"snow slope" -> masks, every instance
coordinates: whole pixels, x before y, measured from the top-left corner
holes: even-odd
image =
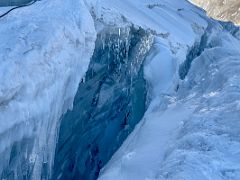
[[[0,0],[0,7],[3,6],[1,7],[8,6],[16,6],[23,5],[27,4],[33,0]]]
[[[168,179],[175,180],[209,180],[240,179],[239,152],[240,146],[239,137],[239,94],[240,42],[228,32],[223,29],[222,25],[215,21],[208,19],[200,10],[184,1],[165,1],[149,3],[143,0],[136,2],[126,1],[113,1],[113,4],[106,3],[104,7],[109,12],[118,12],[135,24],[155,32],[155,41],[146,61],[145,68],[145,77],[149,85],[149,107],[142,120],[101,172],[99,180],[124,180],[128,179],[135,180],[159,179],[164,180]],[[187,76],[178,77],[184,71]]]
[[[12,12],[0,20],[0,127],[0,172],[1,178],[7,178],[14,171],[13,176],[18,179],[28,176],[26,171],[33,171],[32,179],[40,179],[42,166],[47,166],[48,174],[51,174],[50,170],[53,162],[54,152],[56,141],[56,135],[58,127],[58,122],[62,114],[69,108],[71,108],[76,91],[81,78],[83,77],[86,71],[94,48],[95,38],[95,30],[93,20],[85,4],[82,0],[71,0],[67,1],[61,0],[44,0],[31,6],[18,9]],[[23,148],[17,156],[11,150],[14,146],[18,147],[16,143],[20,143],[20,147]],[[29,164],[34,166],[22,171],[15,167],[21,167],[29,166]],[[7,164],[15,159],[17,160],[14,164]],[[33,145],[27,143],[28,138]],[[23,149],[25,143],[28,147]],[[21,162],[20,154],[23,156]]]

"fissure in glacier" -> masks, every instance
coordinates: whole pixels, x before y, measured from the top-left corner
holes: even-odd
[[[136,29],[132,27],[121,28],[109,27],[101,31],[98,35],[96,43],[95,51],[91,60],[85,79],[80,84],[74,103],[73,109],[69,111],[62,117],[55,157],[54,179],[96,179],[101,169],[111,157],[113,153],[117,150],[124,140],[133,129],[136,124],[140,121],[146,109],[145,104],[147,91],[145,81],[143,77],[143,63],[150,46],[152,36],[143,29]]]
[[[147,107],[146,101],[148,88],[143,76],[143,64],[153,42],[153,37],[150,31],[148,31],[130,26],[124,28],[106,27],[98,34],[95,46],[95,50],[90,62],[86,76],[79,85],[78,91],[75,97],[73,108],[62,116],[55,153],[55,159],[52,178],[49,172],[49,166],[48,162],[43,161],[41,175],[41,179],[97,179],[101,168],[106,164],[113,154],[120,146],[127,136],[131,133],[135,126],[142,118]],[[31,154],[33,143],[33,139],[24,139],[20,142],[15,142],[11,150],[11,155],[8,165],[3,168],[1,179],[14,179],[15,176],[19,179],[31,179],[34,162],[32,164],[27,161],[31,157],[26,157],[25,154]],[[192,61],[200,55],[204,49],[210,46],[207,42],[208,34],[206,31],[202,36],[201,40],[194,45],[190,50],[183,65],[180,66],[179,73],[180,77],[184,79],[190,69]],[[4,160],[4,154],[1,155],[2,163]]]
[[[207,175],[206,169],[215,176],[219,172],[224,172],[221,177],[226,178],[234,173],[234,169],[229,171],[229,162],[226,153],[220,158],[218,151],[212,151],[214,165],[204,164],[206,161],[198,157],[203,147],[203,154],[216,145],[211,145],[194,144],[194,142],[204,142],[195,134],[190,134],[197,132],[203,140],[206,136],[197,130],[203,130],[207,132],[206,139],[210,139],[213,134],[218,136],[220,131],[226,133],[225,128],[215,131],[209,136],[207,128],[215,126],[219,129],[219,121],[231,131],[238,121],[237,104],[227,106],[226,101],[235,102],[238,96],[238,52],[230,52],[235,48],[224,49],[236,45],[226,42],[235,40],[230,35],[240,40],[240,30],[231,23],[219,22],[208,19],[193,7],[172,1],[148,4],[144,1],[132,1],[106,2],[110,6],[102,7],[91,7],[90,1],[57,1],[38,1],[32,10],[29,6],[21,12],[16,11],[17,17],[11,16],[3,16],[1,25],[6,26],[0,39],[8,41],[8,33],[12,36],[18,46],[14,46],[12,42],[1,47],[6,63],[11,55],[17,60],[12,63],[6,65],[7,69],[17,69],[18,75],[24,78],[32,75],[32,67],[37,78],[29,78],[29,81],[19,81],[21,86],[15,92],[15,86],[8,86],[8,80],[15,76],[15,71],[4,79],[4,73],[0,72],[2,80],[7,79],[0,86],[0,106],[5,113],[1,119],[4,124],[16,122],[0,133],[0,154],[0,179],[8,180],[53,179],[67,180],[74,179],[93,180],[97,179],[100,172],[100,179],[110,172],[110,180],[120,175],[126,179],[147,179],[150,171],[154,170],[153,176],[159,179],[168,179],[175,176],[176,171],[188,171],[188,167],[182,168],[183,162],[189,165],[191,173],[187,173],[187,179],[194,169],[195,173]],[[12,100],[15,104],[16,114],[23,117],[23,121],[14,121],[17,117],[10,118],[5,115],[15,111],[5,111]],[[170,137],[165,135],[176,131],[178,124],[181,133],[188,138],[181,136],[171,144]],[[12,2],[19,6],[31,1],[27,0],[0,1],[0,7]],[[190,154],[192,148],[197,149],[193,163],[186,158]],[[165,146],[168,142],[175,147],[169,150],[176,152],[176,157],[170,157],[171,153]],[[31,82],[36,89],[32,94],[32,101],[28,100],[29,92],[33,91],[30,86]],[[116,156],[119,156],[120,168],[113,172],[111,168],[118,164]],[[214,170],[216,162],[227,166],[219,170]],[[38,15],[32,21],[28,19],[30,12]],[[21,22],[17,18],[25,13],[26,20]],[[127,148],[121,145],[129,135]],[[37,81],[42,73],[47,73],[41,81]],[[196,162],[207,169],[192,166]],[[31,116],[24,118],[31,110],[35,110]],[[140,130],[134,126],[141,120]],[[52,30],[55,38],[48,40],[53,35],[47,36]],[[161,170],[156,170],[160,163],[164,165]],[[201,117],[208,123],[205,128]],[[99,32],[95,43],[95,30]],[[74,101],[72,110],[66,111],[72,105],[73,97]],[[52,97],[51,101],[47,104],[45,100]],[[22,102],[26,109],[19,108]],[[126,152],[121,160],[121,151]],[[18,58],[23,64],[19,67]],[[129,4],[131,14],[127,13]],[[130,172],[132,176],[123,176]],[[143,144],[144,153],[140,152]],[[233,116],[232,124],[228,122]],[[124,6],[127,10],[121,12]],[[16,29],[20,30],[14,36]],[[79,82],[85,72],[85,77]],[[41,14],[42,8],[46,13]],[[129,161],[124,162],[126,156]],[[234,109],[233,113],[227,110]],[[23,57],[18,56],[23,52]],[[26,98],[22,101],[21,96]],[[163,155],[164,159],[158,158]],[[10,52],[5,55],[6,50]],[[175,151],[179,149],[184,151]]]
[[[182,78],[182,80],[186,77],[188,73],[190,68],[191,68],[191,64],[194,59],[201,55],[201,54],[204,50],[204,49],[208,47],[206,47],[208,34],[207,35],[207,30],[202,36],[200,40],[200,42],[195,42],[194,46],[190,48],[190,49],[186,57],[186,59],[183,63],[183,64],[180,65],[179,70],[179,74],[181,80]]]

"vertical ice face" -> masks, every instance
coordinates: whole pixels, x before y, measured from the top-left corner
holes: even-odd
[[[93,20],[88,10],[82,0],[72,0],[68,1],[58,0],[44,1],[40,1],[31,6],[15,10],[0,20],[0,112],[0,179],[48,179],[51,175],[51,171],[54,158],[54,153],[59,120],[62,114],[71,108],[80,80],[84,76],[94,49],[95,37],[95,30]]]
[[[124,28],[120,28],[110,26],[103,29],[98,35],[94,53],[89,66],[85,79],[79,86],[72,110],[67,112],[62,118],[60,128],[55,158],[54,178],[59,179],[86,179],[91,180],[97,178],[100,170],[106,163],[139,121],[142,117],[145,111],[146,95],[146,85],[143,76],[143,64],[146,54],[149,50],[152,40],[150,33],[140,28],[138,29],[128,26]]]

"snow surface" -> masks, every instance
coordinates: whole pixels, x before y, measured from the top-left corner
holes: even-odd
[[[87,69],[94,48],[95,38],[95,30],[93,20],[86,6],[82,0],[70,0],[66,1],[62,0],[43,0],[31,6],[22,8],[15,10],[0,20],[0,107],[0,147],[1,159],[8,161],[12,144],[15,141],[19,141],[24,138],[33,137],[34,141],[34,148],[31,154],[28,158],[30,163],[35,164],[33,172],[35,179],[40,179],[42,162],[48,162],[51,168],[54,155],[58,122],[62,114],[69,108],[71,108],[80,80],[84,75]],[[3,161],[0,165],[0,172],[2,167],[5,163]]]
[[[104,20],[109,22],[116,21],[115,24],[119,24],[118,20],[115,15],[110,16],[115,18],[110,20],[109,14],[120,14],[120,16],[124,17],[135,25],[141,26],[142,28],[149,29],[166,36],[170,35],[169,39],[172,38],[176,42],[184,44],[192,44],[196,35],[193,30],[192,26],[195,24],[200,26],[206,26],[206,23],[201,16],[203,13],[199,9],[195,8],[187,2],[183,0],[181,1],[175,1],[177,0],[170,1],[164,0],[160,2],[157,0],[141,0],[137,1],[123,0],[122,1],[118,0],[111,1],[107,0],[102,0],[99,6],[103,9],[98,8],[98,16],[103,11],[101,15]]]
[[[240,42],[228,32],[224,31],[219,23],[209,19],[198,9],[184,1],[164,1],[158,2],[141,0],[136,2],[124,0],[125,1],[111,1],[104,4],[104,9],[109,12],[117,12],[123,15],[128,20],[134,24],[155,31],[155,41],[146,61],[144,72],[150,88],[149,93],[150,105],[142,120],[105,167],[101,170],[100,180],[148,180],[159,179],[164,180],[168,179],[175,180],[216,180],[231,179],[238,180],[240,176],[240,150],[239,131],[240,127],[239,120],[239,98],[239,89],[240,55],[239,51]],[[206,49],[200,53],[196,52],[191,68],[184,80],[179,80],[178,72],[180,64],[185,61],[187,54],[194,47]],[[207,35],[207,42],[203,41]]]

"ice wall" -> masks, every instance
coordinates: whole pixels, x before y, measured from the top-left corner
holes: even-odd
[[[56,152],[54,168],[54,179],[84,179],[93,180],[97,178],[101,168],[105,165],[112,155],[119,147],[142,117],[146,109],[145,105],[146,101],[146,93],[147,93],[145,81],[143,77],[143,62],[152,42],[152,35],[147,31],[129,26],[125,27],[116,27],[108,26],[99,32],[94,53],[89,66],[86,77],[82,81],[79,86],[77,94],[74,101],[73,109],[65,114],[62,118],[60,127],[59,136]]]
[[[0,20],[0,93],[0,179],[48,179],[51,175],[51,171],[54,158],[54,153],[60,117],[67,109],[71,108],[80,80],[84,76],[94,49],[95,37],[95,30],[93,20],[83,1],[79,0],[72,0],[68,1],[60,0],[44,0],[31,6],[15,10]]]

